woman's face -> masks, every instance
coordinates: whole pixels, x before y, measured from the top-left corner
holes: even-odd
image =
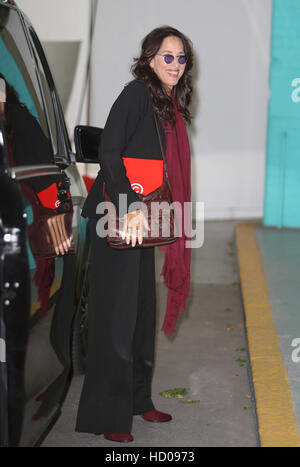
[[[182,41],[178,37],[174,36],[169,36],[164,39],[159,50],[153,59],[149,62],[150,66],[154,71],[162,83],[165,87],[168,93],[170,93],[173,87],[178,83],[184,72],[186,64],[181,65],[178,61],[178,57],[184,55],[184,49]],[[164,55],[173,55],[175,58],[172,63],[169,64],[165,63]]]

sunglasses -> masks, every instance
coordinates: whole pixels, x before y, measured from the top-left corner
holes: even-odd
[[[175,57],[173,55],[167,54],[166,55],[160,54],[156,54],[163,57],[166,64],[170,64],[174,61]],[[182,65],[186,64],[187,60],[187,57],[185,55],[181,55],[177,57],[179,64]]]

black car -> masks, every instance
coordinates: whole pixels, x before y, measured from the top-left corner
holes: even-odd
[[[75,128],[76,154],[72,153],[60,103],[46,59],[36,33],[29,21],[13,1],[0,1],[0,446],[31,446],[39,444],[45,433],[58,417],[72,374],[84,372],[87,343],[87,314],[89,243],[86,220],[80,216],[82,207],[87,194],[84,182],[76,166],[76,162],[97,162],[89,157],[88,151],[96,157],[101,130],[87,127]]]

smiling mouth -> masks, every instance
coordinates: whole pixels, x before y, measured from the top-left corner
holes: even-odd
[[[173,77],[178,77],[179,73],[178,71],[172,71],[166,70],[169,75]]]

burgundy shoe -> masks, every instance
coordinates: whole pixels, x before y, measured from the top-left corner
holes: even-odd
[[[122,434],[118,433],[116,434],[104,434],[105,439],[116,442],[126,443],[128,442],[132,442],[134,439],[132,435],[130,434]]]
[[[167,422],[171,420],[172,420],[172,416],[169,414],[157,411],[156,409],[153,410],[142,414],[143,419],[147,421],[154,422]]]

